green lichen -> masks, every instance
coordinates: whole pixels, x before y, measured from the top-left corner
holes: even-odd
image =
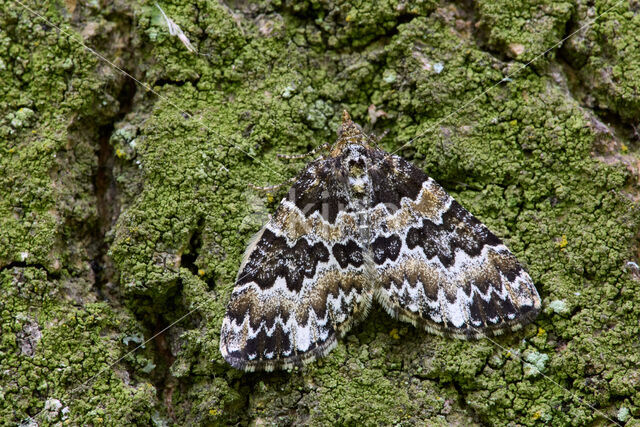
[[[486,33],[486,41],[489,47],[505,54],[512,58],[526,62],[536,59],[540,55],[548,50],[555,51],[557,44],[564,36],[565,27],[575,6],[573,2],[559,1],[487,1],[483,0],[474,3],[479,19],[478,24]]]
[[[560,314],[564,314],[568,312],[568,309],[566,304],[565,301],[561,300],[553,300],[555,301],[551,301],[548,305],[548,308],[556,313]]]
[[[430,0],[409,1],[395,0],[387,0],[372,2],[335,2],[323,0],[290,1],[286,0],[278,0],[272,3],[279,10],[294,12],[289,17],[289,22],[298,26],[290,30],[297,44],[306,44],[312,46],[322,45],[334,48],[346,46],[359,47],[367,46],[378,38],[386,37],[388,33],[393,31],[402,21],[413,17],[427,14],[435,9],[437,2]],[[307,25],[308,21],[295,19],[306,15],[312,18],[313,25]]]
[[[603,1],[598,1],[593,4],[578,3],[575,23],[570,30],[575,31],[587,20],[594,20],[593,24],[568,40],[564,51],[579,80],[574,89],[582,102],[592,108],[613,111],[625,120],[635,125],[640,109],[640,93],[639,89],[640,75],[640,36],[637,31],[640,21],[640,17],[628,4]]]
[[[97,244],[91,237],[99,222],[93,180],[98,166],[96,153],[99,128],[113,119],[119,108],[113,90],[104,90],[112,83],[117,86],[114,70],[96,71],[98,60],[76,42],[11,1],[0,6],[0,78],[4,83],[0,88],[0,187],[4,188],[0,202],[0,344],[0,419],[9,425],[23,422],[47,425],[64,423],[97,424],[118,418],[123,423],[148,422],[148,411],[157,404],[155,390],[135,359],[128,356],[115,363],[131,349],[122,343],[121,337],[141,327],[126,309],[111,307],[98,293],[93,266]],[[49,3],[45,9],[31,5],[55,24],[78,37],[68,22],[68,10]],[[86,24],[98,28],[108,22],[98,15]]]
[[[617,415],[617,419],[621,422],[625,423],[629,418],[630,415],[629,410],[629,409],[625,407],[622,407],[618,410]]]
[[[71,269],[74,261],[63,240],[71,231],[66,228],[71,224],[95,221],[95,204],[85,196],[91,192],[92,184],[85,179],[91,176],[94,157],[91,134],[113,114],[113,100],[99,88],[113,78],[111,72],[100,77],[92,72],[98,60],[76,43],[69,44],[67,38],[49,31],[48,25],[25,14],[6,3],[3,7],[2,28],[0,35],[0,54],[5,60],[5,66],[0,72],[0,80],[13,84],[3,84],[0,90],[0,137],[3,142],[0,148],[0,187],[11,190],[0,201],[0,267],[17,260],[32,264],[40,264],[55,272],[63,268]],[[72,71],[65,65],[69,58],[76,58]],[[52,11],[50,19],[60,22],[58,14]],[[92,123],[79,131],[79,124]]]
[[[525,376],[533,376],[538,375],[545,372],[546,365],[549,360],[549,355],[541,353],[534,351],[526,355],[525,360],[529,363],[525,365]]]
[[[75,423],[99,423],[113,417],[125,422],[146,422],[148,409],[156,405],[155,388],[142,377],[135,374],[138,370],[144,373],[144,368],[125,352],[134,348],[120,345],[122,333],[137,328],[136,322],[125,312],[114,311],[106,303],[87,300],[81,305],[64,299],[65,279],[52,279],[41,269],[16,267],[0,272],[0,291],[2,295],[0,356],[2,368],[0,418],[7,421],[19,422],[37,414],[36,422],[54,423],[69,420]],[[123,357],[122,362],[111,365]]]
[[[267,423],[344,424],[522,424],[584,425],[616,418],[631,423],[640,418],[638,327],[640,283],[627,268],[640,222],[637,205],[626,195],[638,193],[630,172],[622,164],[593,158],[594,146],[602,140],[602,127],[591,109],[572,97],[576,84],[595,89],[596,101],[624,117],[634,111],[635,14],[620,9],[564,49],[570,64],[587,64],[585,72],[559,67],[554,54],[506,81],[504,77],[563,36],[567,25],[583,26],[590,7],[581,4],[497,5],[481,2],[475,6],[482,34],[473,33],[473,14],[456,6],[421,3],[278,2],[230,5],[203,1],[188,5],[161,3],[163,10],[187,35],[200,54],[191,54],[177,38],[171,37],[155,5],[116,6],[111,15],[89,5],[74,12],[54,10],[47,13],[61,23],[74,14],[112,34],[130,34],[137,70],[157,95],[138,90],[128,115],[120,115],[116,94],[101,88],[123,84],[78,45],[8,11],[0,28],[0,77],[23,84],[1,88],[2,184],[14,189],[0,204],[0,259],[2,298],[1,369],[11,375],[2,379],[0,415],[18,420],[46,408],[42,419],[80,424],[120,421],[189,424]],[[383,137],[380,145],[418,164],[501,237],[528,268],[542,296],[544,310],[535,322],[521,331],[494,339],[467,342],[435,337],[389,317],[378,307],[326,357],[303,369],[266,374],[236,372],[223,361],[218,349],[220,326],[244,247],[287,188],[263,196],[248,187],[282,182],[296,174],[304,161],[285,163],[275,153],[302,153],[334,139],[341,109],[348,109],[356,121]],[[112,149],[120,215],[101,222],[91,181],[98,167],[96,139]],[[96,242],[90,238],[103,223],[114,276],[100,291],[116,295],[104,303],[92,281]],[[149,342],[114,366],[110,365],[160,329],[157,325],[172,325],[158,341]],[[619,78],[590,84],[586,75],[608,67]],[[73,388],[99,373],[87,392],[75,393]],[[635,144],[627,140],[626,156],[637,156]],[[610,38],[614,18],[624,30]]]

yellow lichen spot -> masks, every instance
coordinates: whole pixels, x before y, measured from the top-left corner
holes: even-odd
[[[538,328],[537,336],[541,336],[545,334],[546,334],[546,330],[545,330],[541,327]]]
[[[532,419],[535,420],[539,419],[540,418],[542,414],[541,415],[541,411],[537,411],[532,415]]]
[[[118,158],[122,158],[127,154],[119,148],[117,148],[116,151],[116,155]]]
[[[352,175],[356,177],[360,177],[364,175],[365,174],[365,170],[362,168],[356,165],[352,165],[354,166],[351,166],[349,171]]]
[[[557,245],[560,249],[564,249],[568,244],[567,236],[563,234],[560,240]]]
[[[628,147],[623,142],[621,145],[621,150],[624,154],[625,153],[628,151]]]
[[[514,126],[514,127],[518,125],[518,121],[516,120],[511,120],[509,123],[509,125]]]
[[[389,333],[389,334],[392,338],[396,340],[400,339],[400,337],[396,328],[393,328]]]
[[[205,270],[203,269],[198,269],[198,274],[199,276],[203,276],[205,274]]]

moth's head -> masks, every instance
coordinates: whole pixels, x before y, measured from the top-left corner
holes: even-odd
[[[367,142],[367,137],[360,126],[352,121],[348,112],[344,109],[342,117],[342,123],[338,131],[338,139],[331,149],[331,156],[334,157],[340,154],[346,146],[354,144],[363,146],[367,148],[370,148]]]

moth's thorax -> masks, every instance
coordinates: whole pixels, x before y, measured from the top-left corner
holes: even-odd
[[[330,156],[340,160],[342,170],[346,172],[347,180],[347,190],[348,210],[353,217],[357,229],[356,234],[361,245],[368,248],[370,236],[368,210],[371,203],[372,191],[369,173],[369,161],[372,148],[368,143],[366,136],[360,127],[351,120],[346,110],[343,115],[343,121],[338,133],[339,137],[337,142],[333,145]]]
[[[347,173],[349,182],[350,192],[357,197],[360,195],[364,196],[369,194],[368,189],[370,185],[370,181],[368,171],[369,165],[367,153],[368,149],[361,145],[355,144],[351,144],[346,146],[343,152],[342,162],[342,166]]]
[[[343,169],[347,172],[348,197],[349,211],[351,212],[357,228],[358,243],[364,248],[368,248],[370,239],[369,208],[371,204],[372,192],[370,175],[369,174],[369,158],[370,148],[363,145],[354,143],[345,146],[343,151],[341,160]]]

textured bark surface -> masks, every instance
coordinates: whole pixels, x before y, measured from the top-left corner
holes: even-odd
[[[308,1],[159,3],[163,10],[184,32],[197,53],[170,34],[164,16],[153,3],[64,0],[37,4],[6,0],[0,7],[0,252],[0,419],[7,422],[44,425],[155,424],[469,424],[638,425],[640,418],[640,274],[637,249],[640,152],[640,5],[635,1],[487,1],[446,3],[387,0],[376,2]],[[523,331],[494,340],[462,341],[437,337],[390,318],[378,307],[325,358],[299,371],[244,374],[225,365],[218,350],[220,325],[244,248],[287,189],[263,196],[248,186],[278,184],[295,175],[305,161],[283,162],[275,153],[302,153],[334,139],[343,108],[381,140],[379,144],[420,166],[500,237],[526,265],[543,299],[543,313]],[[111,64],[101,60],[82,44],[102,54]],[[118,72],[116,65],[143,84]]]

